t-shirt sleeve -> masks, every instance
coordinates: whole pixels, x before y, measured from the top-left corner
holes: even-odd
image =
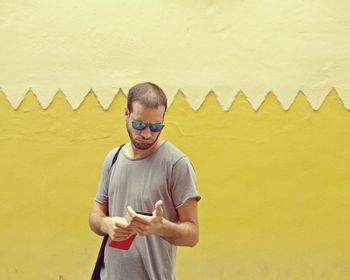
[[[173,166],[172,170],[171,183],[171,187],[172,197],[174,204],[175,208],[179,208],[181,206],[189,199],[194,198],[198,201],[202,198],[201,197],[198,192],[197,187],[197,181],[194,169],[192,164],[187,157],[183,157],[177,161]]]
[[[104,161],[101,178],[99,183],[98,190],[95,197],[95,201],[101,203],[105,205],[108,205],[108,192],[110,173],[110,167],[114,156],[117,151],[117,149],[112,149],[107,155]]]

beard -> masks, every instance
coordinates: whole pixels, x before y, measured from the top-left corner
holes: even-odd
[[[155,144],[158,139],[160,135],[160,133],[159,132],[157,136],[154,140],[154,141],[148,143],[144,143],[136,142],[139,140],[144,141],[148,141],[145,139],[140,135],[133,135],[131,126],[130,128],[127,122],[127,124],[126,125],[128,134],[131,142],[136,148],[142,150],[146,150],[150,148]]]

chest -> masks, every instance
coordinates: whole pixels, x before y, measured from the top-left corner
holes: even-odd
[[[117,201],[125,207],[124,204],[133,205],[140,211],[148,211],[152,210],[155,202],[159,200],[167,200],[171,195],[169,191],[169,169],[165,163],[161,161],[150,160],[140,161],[130,161],[126,159],[121,159],[111,171],[110,182],[108,192],[109,197],[114,201]]]

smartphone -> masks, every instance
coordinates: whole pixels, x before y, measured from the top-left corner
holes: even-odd
[[[140,211],[136,211],[137,214],[139,214],[147,216],[153,216],[153,213]]]

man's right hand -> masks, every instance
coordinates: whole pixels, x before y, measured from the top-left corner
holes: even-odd
[[[125,218],[114,216],[116,217],[104,217],[103,220],[103,231],[106,232],[113,241],[120,241],[128,239],[130,236],[136,234],[136,233],[128,224],[126,219]]]

